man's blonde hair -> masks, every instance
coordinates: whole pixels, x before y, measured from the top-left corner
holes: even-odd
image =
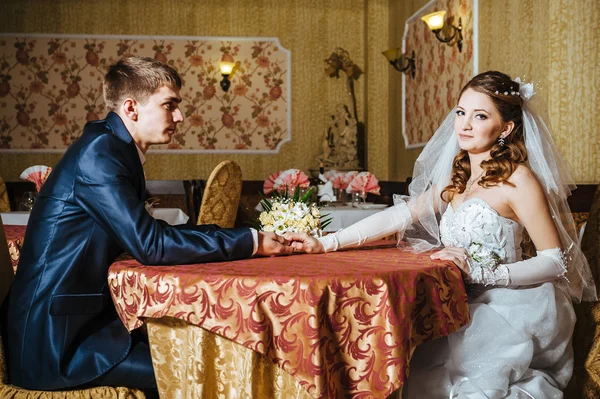
[[[142,104],[146,102],[147,98],[157,91],[161,86],[167,86],[173,89],[180,89],[182,85],[181,78],[175,69],[159,61],[149,57],[145,57],[130,56],[118,60],[115,64],[111,65],[104,78],[103,87],[103,95],[108,111],[116,111],[123,100],[129,97]]]

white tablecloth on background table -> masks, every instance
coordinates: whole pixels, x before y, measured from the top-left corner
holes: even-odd
[[[152,216],[156,219],[164,220],[171,225],[185,224],[189,220],[189,216],[184,213],[181,209],[177,208],[149,208],[148,210],[151,216]]]
[[[386,208],[372,209],[361,209],[357,207],[345,206],[330,206],[328,207],[321,207],[320,210],[322,215],[327,215],[326,218],[332,217],[330,224],[323,229],[326,232],[334,232],[347,227],[367,217],[384,210]]]
[[[184,224],[188,221],[189,217],[179,208],[149,208],[150,215],[157,219],[163,220],[171,225]],[[13,212],[0,213],[3,225],[27,225],[30,213],[26,212],[15,211]]]
[[[27,225],[30,213],[26,211],[13,211],[7,212],[0,213],[1,218],[4,225]]]

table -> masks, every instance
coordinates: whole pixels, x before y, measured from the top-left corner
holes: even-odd
[[[27,225],[30,213],[27,211],[13,211],[9,212],[4,212],[0,213],[0,216],[4,225]]]
[[[120,317],[127,328],[132,330],[147,322],[154,368],[161,397],[237,397],[242,391],[246,397],[385,398],[401,387],[407,377],[409,361],[413,350],[419,343],[445,336],[469,322],[467,298],[459,269],[450,262],[431,260],[428,255],[400,251],[386,240],[362,248],[326,254],[247,259],[242,261],[178,266],[145,267],[134,260],[117,261],[110,267],[108,281],[112,297]],[[268,379],[267,387],[255,385],[257,379]]]
[[[380,212],[385,208],[373,209],[363,209],[346,205],[341,206],[334,206],[322,207],[320,208],[321,214],[332,218],[331,223],[324,228],[323,231],[328,232],[334,232],[347,227],[363,219],[376,213]]]
[[[171,225],[184,224],[190,219],[180,208],[152,208],[148,208],[148,213],[156,219],[164,220]],[[0,213],[1,218],[4,225],[27,225],[30,216],[30,212],[24,211],[13,211],[9,212]]]

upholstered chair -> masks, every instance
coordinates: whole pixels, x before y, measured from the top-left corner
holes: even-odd
[[[203,193],[197,224],[216,224],[223,228],[229,228],[234,227],[238,205],[240,200],[242,185],[242,174],[240,166],[232,161],[223,161],[213,169],[210,175]]]
[[[10,209],[9,197],[8,197],[6,185],[1,176],[0,179],[0,212],[8,212],[12,209]]]
[[[575,355],[574,373],[565,393],[565,398],[592,399],[600,398],[600,302],[584,302],[574,305],[577,317],[577,321],[573,337],[573,347]],[[581,247],[589,263],[596,285],[598,293],[600,292],[600,184],[596,191],[582,240]]]
[[[7,379],[3,345],[0,340],[0,398],[5,399],[94,399],[98,398],[107,399],[144,399],[145,395],[140,390],[121,387],[98,387],[66,391],[43,391],[27,390],[8,384]],[[0,220],[0,304],[4,301],[14,278],[12,265],[8,250],[7,241],[1,219]]]

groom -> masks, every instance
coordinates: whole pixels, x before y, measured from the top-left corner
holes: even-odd
[[[221,229],[213,225],[191,226],[170,226],[151,217],[145,209],[145,180],[142,166],[149,145],[169,143],[183,117],[180,107],[181,78],[174,69],[151,58],[129,57],[116,62],[106,74],[103,87],[104,97],[109,113],[105,119],[88,123],[79,139],[70,146],[41,189],[30,217],[19,266],[8,301],[8,316],[1,321],[10,383],[27,389],[54,390],[97,385],[122,386],[156,390],[148,343],[140,333],[129,334],[118,317],[110,296],[107,280],[108,267],[123,250],[145,265],[180,264],[236,260],[251,256],[291,253],[292,249],[281,237],[247,228]]]

